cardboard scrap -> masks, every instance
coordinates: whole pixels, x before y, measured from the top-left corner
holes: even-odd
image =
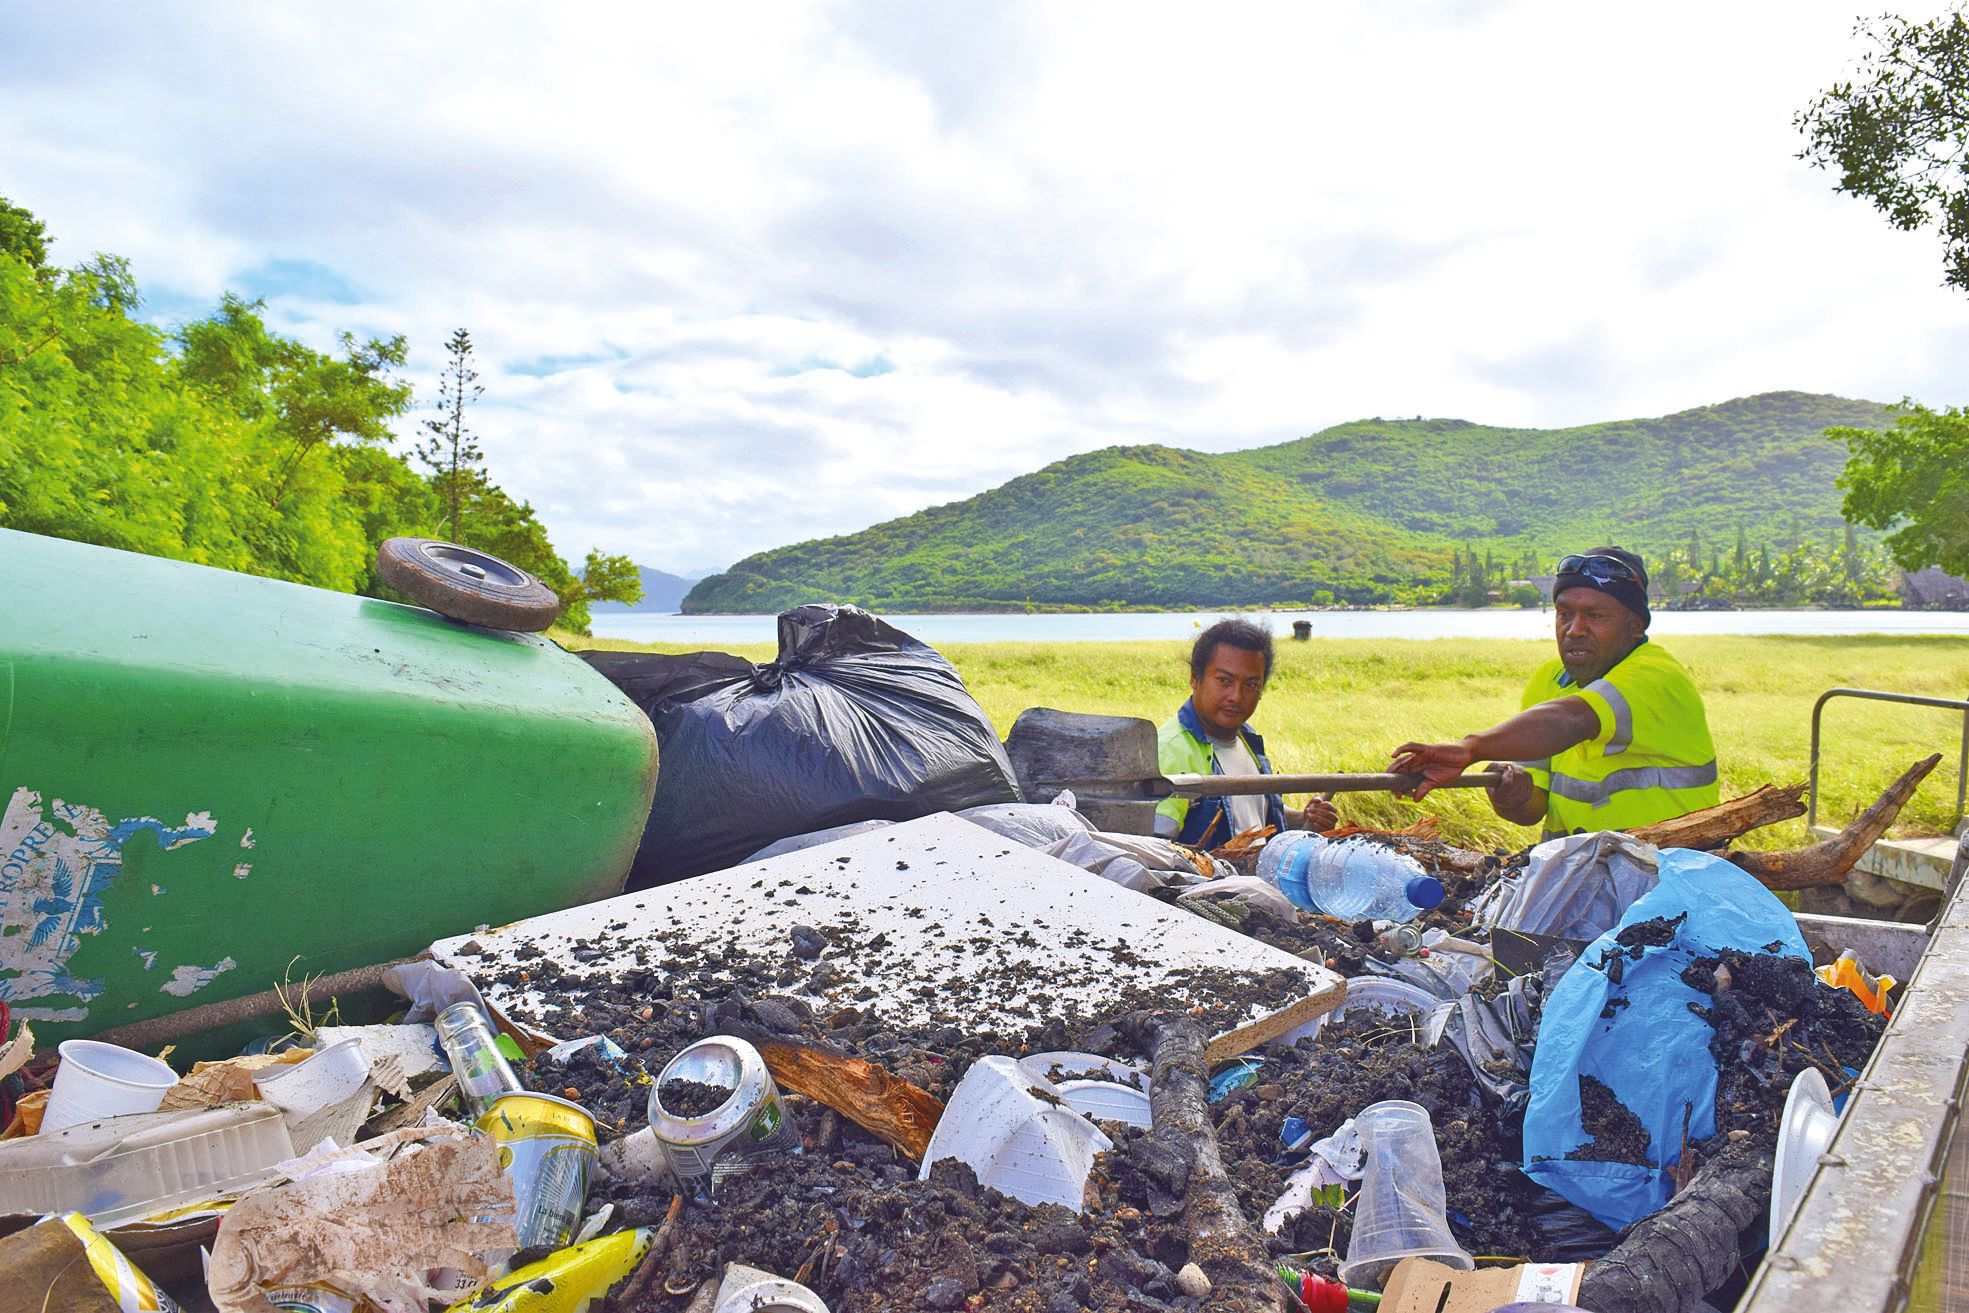
[[[91,1260],[85,1242],[59,1218],[51,1218],[0,1240],[0,1269],[6,1273],[6,1281],[0,1284],[0,1313],[118,1313],[127,1308],[163,1306],[174,1311],[176,1306],[154,1298],[157,1293],[146,1276],[132,1271],[127,1287],[121,1290],[109,1285]],[[152,1296],[147,1305],[142,1297]]]
[[[234,1205],[220,1226],[208,1269],[209,1291],[218,1313],[275,1313],[263,1289],[321,1281],[364,1296],[389,1313],[424,1313],[429,1299],[446,1295],[426,1283],[429,1270],[448,1268],[478,1282],[490,1274],[485,1255],[503,1257],[517,1246],[512,1182],[500,1169],[496,1144],[489,1138],[449,1125],[401,1130],[359,1146],[373,1155],[398,1151],[389,1161],[367,1166],[346,1161],[277,1187],[253,1193]]]
[[[14,1116],[4,1131],[0,1131],[0,1140],[37,1135],[51,1091],[46,1089],[29,1092],[16,1100]]]
[[[192,1071],[168,1090],[159,1106],[160,1111],[215,1106],[226,1103],[260,1099],[253,1073],[270,1067],[296,1064],[312,1056],[316,1050],[298,1048],[275,1054],[250,1054],[213,1062],[202,1061],[194,1064]]]
[[[1428,1259],[1411,1257],[1400,1261],[1385,1283],[1380,1306],[1381,1313],[1487,1313],[1501,1306],[1518,1302],[1573,1303],[1581,1281],[1583,1264],[1539,1263],[1463,1271]]]

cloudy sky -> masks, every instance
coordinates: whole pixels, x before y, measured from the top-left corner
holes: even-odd
[[[450,329],[471,329],[486,393],[475,418],[495,479],[535,504],[567,556],[596,545],[680,572],[960,498],[1078,450],[1145,441],[1216,450],[1275,443],[1354,417],[1421,414],[1546,427],[1661,413],[1779,388],[1963,404],[1969,299],[1943,290],[1936,240],[1898,232],[1798,160],[1791,114],[1855,60],[1854,1],[1625,6],[1471,0],[1218,6],[883,2],[778,6],[91,4],[0,9],[0,192],[44,218],[66,263],[103,249],[128,256],[161,324],[205,314],[224,289],[264,297],[277,327],[326,348],[339,330],[408,336],[421,405],[430,402]]]

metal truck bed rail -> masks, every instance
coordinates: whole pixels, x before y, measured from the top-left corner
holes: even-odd
[[[1969,883],[1963,879],[1969,848],[1956,857],[1943,910],[1881,1042],[1856,1084],[1839,1126],[1788,1230],[1757,1272],[1736,1313],[1790,1313],[1802,1309],[1836,1309],[1843,1313],[1938,1313],[1969,1308],[1969,1135],[1961,1134],[1961,1107],[1969,1077]]]

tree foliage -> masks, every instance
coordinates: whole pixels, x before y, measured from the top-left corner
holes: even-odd
[[[1852,521],[1888,532],[1884,541],[1898,563],[1909,570],[1934,565],[1956,575],[1969,575],[1969,409],[1949,408],[1938,411],[1909,402],[1890,428],[1880,431],[1852,428],[1834,429],[1831,435],[1844,441],[1852,454],[1838,484],[1844,491],[1844,511]]]
[[[392,423],[409,409],[412,390],[395,376],[408,356],[404,338],[358,340],[345,332],[335,352],[321,352],[267,329],[261,303],[227,294],[213,313],[167,334],[132,317],[142,298],[126,261],[103,253],[67,271],[48,266],[46,231],[30,212],[0,199],[0,526],[349,591],[378,592],[372,572],[375,547],[386,536],[434,536],[444,528],[441,490],[395,454]],[[590,553],[591,585],[577,579],[554,551],[532,510],[479,477],[472,495],[486,523],[467,538],[544,578],[567,602],[563,621],[585,630],[590,598],[623,595],[622,558]]]
[[[1945,284],[1969,292],[1969,23],[1960,7],[1923,23],[1891,15],[1858,23],[1855,34],[1870,43],[1856,78],[1834,84],[1795,116],[1795,124],[1808,141],[1799,158],[1837,174],[1836,190],[1870,200],[1897,229],[1910,230],[1937,226],[1944,244]]]
[[[44,225],[30,212],[14,204],[4,197],[0,197],[0,254],[10,255],[24,263],[30,270],[40,273],[47,268],[47,244]]]

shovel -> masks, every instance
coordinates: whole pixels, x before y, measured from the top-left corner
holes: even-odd
[[[1006,752],[1028,797],[1045,797],[1066,788],[1074,792],[1079,810],[1100,828],[1128,833],[1152,834],[1155,806],[1171,795],[1188,798],[1310,792],[1407,792],[1422,781],[1420,774],[1370,773],[1279,774],[1235,777],[1195,774],[1165,776],[1159,768],[1156,727],[1147,719],[1074,713],[1048,708],[1033,708],[1021,713],[1006,741]],[[1436,788],[1489,787],[1502,782],[1501,771],[1467,773]]]

